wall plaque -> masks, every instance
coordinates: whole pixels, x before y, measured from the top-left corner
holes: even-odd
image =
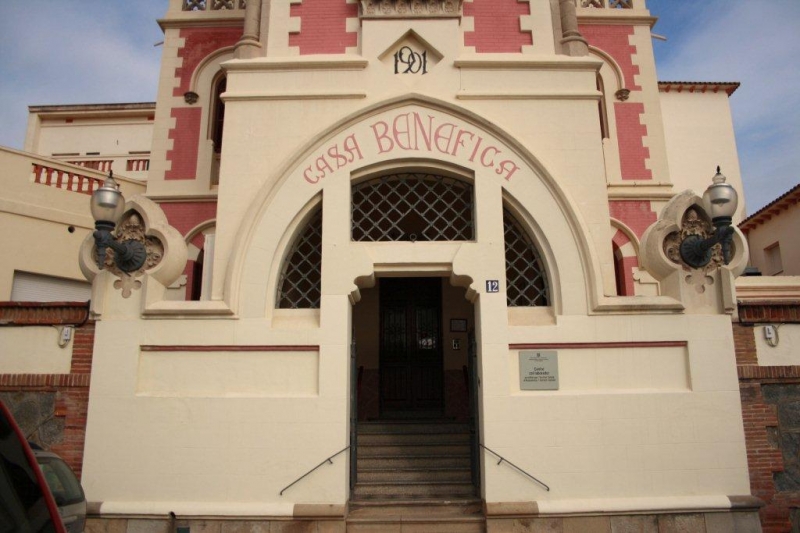
[[[556,351],[521,351],[519,355],[520,375],[520,386],[521,390],[559,390],[558,362],[558,356]]]

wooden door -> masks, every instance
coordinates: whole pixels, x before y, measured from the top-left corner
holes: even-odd
[[[384,416],[438,416],[442,414],[443,400],[443,374],[441,322],[441,280],[437,278],[387,278],[380,281],[380,349],[381,411]]]

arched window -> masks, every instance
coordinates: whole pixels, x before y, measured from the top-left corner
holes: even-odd
[[[601,133],[601,137],[605,139],[610,137],[608,113],[604,83],[601,75],[599,72],[596,77],[597,88],[600,93],[600,98],[598,102],[598,108]]]
[[[211,116],[209,124],[209,138],[211,139],[213,146],[211,183],[215,185],[219,183],[219,172],[221,161],[221,154],[223,139],[223,133],[225,106],[221,96],[226,90],[227,82],[227,77],[220,74],[213,84],[213,98],[211,104]]]
[[[450,177],[423,173],[398,173],[366,181],[353,187],[352,194],[352,241],[468,241],[474,239],[474,204],[473,185]]]
[[[503,218],[506,267],[506,282],[507,304],[510,307],[550,306],[548,279],[538,249],[528,236],[512,213],[505,209]]]
[[[316,309],[320,307],[321,293],[322,232],[322,209],[320,208],[310,219],[303,230],[297,237],[283,264],[279,281],[276,302],[277,308],[288,309]]]

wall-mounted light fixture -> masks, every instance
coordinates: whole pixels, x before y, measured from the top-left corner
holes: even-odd
[[[109,172],[109,175],[102,186],[93,193],[90,204],[92,216],[95,220],[96,230],[93,234],[97,251],[97,261],[99,269],[103,269],[105,263],[107,248],[111,248],[114,252],[114,264],[122,271],[126,273],[136,271],[144,265],[147,255],[145,247],[141,242],[130,240],[119,242],[112,233],[119,222],[124,212],[125,202],[119,186],[113,178],[113,172]]]
[[[712,255],[712,247],[721,243],[724,262],[727,266],[731,259],[731,246],[734,230],[732,226],[732,217],[738,207],[738,195],[736,191],[731,185],[726,183],[726,177],[720,173],[720,167],[717,167],[717,174],[712,178],[713,182],[703,194],[704,205],[707,212],[711,216],[715,231],[711,236],[705,239],[698,235],[690,235],[683,240],[680,246],[681,257],[685,263],[694,268],[702,268],[710,262]]]

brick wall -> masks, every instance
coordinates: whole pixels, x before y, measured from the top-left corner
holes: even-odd
[[[349,3],[345,0],[303,0],[302,4],[295,4],[290,7],[290,16],[300,18],[300,28],[298,32],[289,34],[289,46],[299,48],[300,55],[317,54],[340,54],[345,53],[347,48],[357,46],[358,40],[357,32],[347,32],[347,19],[356,19],[358,15],[358,3]]]
[[[30,440],[61,456],[80,478],[82,468],[95,330],[95,323],[88,319],[88,303],[54,303],[0,302],[0,319],[9,323],[3,327],[16,327],[60,325],[75,325],[71,366],[69,374],[0,374],[0,399],[5,402]]]
[[[754,331],[754,324],[766,322],[800,323],[800,302],[785,302],[750,301],[739,303],[739,323],[733,325],[733,330],[740,387],[749,472],[752,494],[765,502],[765,507],[759,512],[764,533],[787,533],[800,529],[800,517],[796,511],[800,506],[800,366],[759,366]]]
[[[473,31],[464,33],[464,45],[475,47],[477,53],[520,53],[523,46],[529,46],[533,44],[533,39],[531,31],[522,29],[521,16],[530,16],[530,5],[526,2],[522,2],[518,0],[472,0],[464,3],[463,8],[464,17],[473,17]]]

